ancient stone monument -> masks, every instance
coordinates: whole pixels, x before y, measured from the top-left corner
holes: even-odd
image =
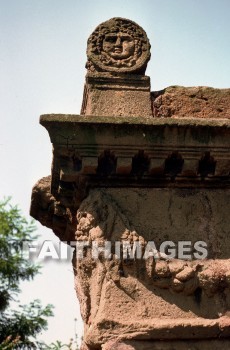
[[[114,18],[99,25],[89,38],[87,49],[87,71],[81,115],[66,115],[54,114],[41,116],[40,123],[48,130],[53,146],[52,175],[40,180],[33,188],[31,210],[31,215],[52,230],[62,241],[77,242],[73,262],[76,290],[84,323],[84,337],[82,349],[125,350],[137,349],[150,350],[181,350],[230,349],[230,114],[230,90],[201,87],[188,88],[173,86],[157,92],[150,92],[150,79],[144,73],[150,57],[150,45],[144,30],[134,22],[121,18]]]
[[[87,52],[88,60],[86,66],[88,70],[85,87],[81,114],[85,115],[104,116],[139,116],[146,117],[152,115],[150,100],[150,78],[144,75],[147,64],[150,58],[150,45],[146,33],[135,23],[129,20],[120,18],[113,18],[97,27],[88,40]]]

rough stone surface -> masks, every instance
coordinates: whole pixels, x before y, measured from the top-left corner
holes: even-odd
[[[32,191],[32,195],[30,215],[37,220],[43,225],[47,227],[52,229],[55,234],[63,241],[69,241],[74,240],[76,221],[74,217],[74,213],[68,208],[55,199],[50,190],[51,188],[51,177],[47,176],[39,180],[34,186]]]
[[[193,190],[153,189],[149,190],[137,189],[105,189],[103,190],[93,190],[72,215],[76,220],[69,220],[69,232],[74,232],[76,241],[96,241],[102,244],[107,240],[133,243],[139,241],[143,247],[150,240],[156,242],[157,249],[162,240],[171,240],[175,242],[188,239],[194,241],[201,239],[209,242],[209,259],[204,261],[194,260],[166,259],[130,260],[117,260],[114,255],[108,261],[102,256],[97,260],[92,259],[92,251],[89,247],[83,260],[73,258],[76,290],[81,307],[81,312],[85,325],[85,348],[99,348],[112,337],[135,339],[155,340],[160,339],[186,339],[191,337],[195,339],[223,337],[230,335],[229,304],[229,284],[228,235],[229,191],[217,190]],[[38,195],[42,205],[44,216],[38,216],[41,222],[52,228],[51,215],[48,217],[45,213],[52,197],[47,193],[42,200],[39,194],[41,186],[43,195],[49,187],[43,185],[44,180],[34,188],[34,201]],[[140,349],[134,342],[133,349]],[[162,349],[167,349],[167,344],[163,344]],[[144,350],[146,343],[141,343]],[[182,349],[184,343],[179,343]]]
[[[225,338],[230,336],[229,307],[230,303],[229,232],[228,218],[229,214],[229,121],[225,119],[152,118],[141,121],[141,117],[116,117],[114,121],[109,117],[98,117],[96,122],[92,116],[50,115],[41,117],[41,122],[48,130],[54,146],[54,158],[51,177],[44,178],[35,185],[32,197],[31,214],[43,224],[51,228],[61,240],[98,242],[102,247],[107,239],[112,242],[112,257],[107,261],[102,255],[96,260],[92,258],[92,248],[88,247],[82,260],[73,257],[76,289],[85,326],[83,350],[99,349],[112,338],[117,340],[120,346],[131,346],[135,349],[152,345],[170,349],[169,341],[184,350],[186,342],[199,350],[219,337]],[[179,255],[174,259],[168,259],[159,251],[161,242],[171,240],[178,246],[178,241],[191,240],[193,245],[198,239],[207,242],[208,259],[201,261],[192,256],[192,260],[183,260]],[[156,243],[157,259],[117,259],[114,252],[114,241],[130,243],[132,247],[138,241],[143,253],[149,240]],[[223,340],[217,342],[216,349],[220,346],[227,343]],[[123,344],[128,339],[133,342]],[[204,148],[206,153],[202,156]]]
[[[208,340],[194,341],[177,341],[163,342],[157,341],[153,342],[143,341],[127,341],[121,342],[116,340],[112,340],[104,345],[101,350],[185,350],[183,349],[190,350],[195,350],[199,349],[206,350],[229,350],[230,344],[230,340],[212,340],[206,341]]]
[[[102,344],[112,336],[122,335],[123,338],[166,339],[187,338],[191,336],[192,331],[192,338],[215,337],[226,333],[230,323],[228,316],[229,304],[229,289],[228,280],[229,260],[181,261],[182,260],[164,261],[143,260],[137,261],[120,261],[113,258],[109,261],[102,258],[98,261],[92,261],[90,248],[85,258],[81,261],[73,259],[76,275],[76,288],[82,308],[82,314],[86,323],[85,332],[85,340],[89,345]],[[229,212],[227,196],[225,213],[216,210],[216,201],[222,204],[223,192],[212,201],[217,193],[206,191],[202,194],[185,191],[179,191],[165,190],[166,198],[163,190],[142,191],[132,190],[121,191],[109,189],[104,192],[93,191],[82,203],[77,213],[78,223],[76,234],[76,239],[85,241],[124,240],[132,243],[138,239],[143,245],[146,240],[153,240],[158,243],[161,239],[184,240],[188,237],[194,241],[202,237],[211,243],[209,251],[215,251],[216,257],[221,256],[222,250],[216,238],[220,235],[223,239],[223,247],[225,243],[223,236],[226,229],[219,227],[215,229],[214,221],[225,224],[228,231],[227,221],[223,216]],[[213,223],[213,239],[209,228],[205,228],[204,223],[208,220]],[[209,206],[206,219],[205,208],[207,199]],[[189,213],[195,217],[197,221],[191,220]],[[182,285],[179,290],[175,279]],[[183,215],[178,214],[183,206]],[[205,231],[210,237],[205,238]],[[141,208],[144,199],[145,206]],[[174,221],[172,213],[176,216]],[[228,255],[228,247],[225,254]],[[166,222],[171,219],[171,223]]]
[[[124,117],[129,116],[135,117],[136,116],[148,117],[152,116],[150,89],[150,81],[149,77],[140,75],[130,75],[119,74],[119,76],[114,76],[108,73],[87,73],[86,82],[83,102],[81,112],[84,115],[105,116],[109,116],[113,117],[122,116]]]
[[[84,323],[84,350],[100,349],[105,344],[112,339],[118,338],[119,346],[132,346],[137,349],[161,340],[162,349],[170,349],[169,341],[173,341],[175,346],[184,350],[186,341],[195,349],[201,350],[212,341],[217,342],[216,348],[227,345],[224,339],[230,337],[230,320],[229,316],[230,298],[229,228],[230,194],[228,182],[226,188],[221,188],[221,183],[226,181],[226,175],[221,179],[218,174],[214,188],[211,181],[215,177],[212,173],[207,181],[195,177],[195,183],[187,172],[189,184],[186,189],[178,187],[177,177],[158,188],[155,177],[145,178],[146,164],[150,166],[155,163],[155,149],[159,149],[158,160],[161,152],[165,160],[165,169],[170,167],[171,161],[175,162],[177,171],[178,165],[189,167],[191,156],[198,162],[207,162],[208,169],[214,161],[212,157],[200,158],[203,147],[212,151],[218,168],[222,165],[229,177],[229,124],[228,120],[168,119],[153,118],[141,124],[139,117],[116,118],[116,123],[105,117],[100,117],[97,122],[92,122],[92,117],[60,116],[44,116],[42,121],[50,132],[55,151],[51,177],[44,178],[35,185],[32,197],[31,214],[43,224],[49,227],[64,241],[95,241],[103,246],[106,240],[111,241],[113,250],[115,241],[128,242],[132,246],[138,241],[143,251],[149,241],[155,241],[158,258],[140,259],[116,258],[114,250],[109,260],[101,256],[96,260],[92,258],[92,247],[85,249],[84,259],[73,258],[75,285]],[[178,241],[191,241],[193,245],[198,239],[207,242],[208,256],[206,260],[183,260],[179,255],[174,259],[168,259],[159,251],[161,242],[171,240],[178,246]],[[129,162],[137,179],[129,186],[133,173],[123,174],[123,178],[127,177],[125,184],[121,185],[119,176],[111,175],[106,171],[114,166],[115,155],[107,150],[102,152],[104,145],[111,143],[120,156]],[[178,147],[182,153],[185,160],[183,165],[178,154],[173,157],[167,156],[172,148]],[[89,163],[89,159],[96,159],[95,174],[85,172]],[[135,152],[144,145],[143,150],[148,149],[148,158],[144,152]],[[89,178],[98,177],[98,183],[89,183]],[[143,168],[143,172],[135,165],[138,160]],[[157,176],[165,178],[164,170]],[[127,339],[135,343],[123,344]],[[152,183],[153,187],[145,186]],[[221,337],[223,341],[216,341]]]
[[[154,92],[151,93],[152,97],[153,117],[189,118],[230,118],[230,89],[220,89],[202,86],[196,87],[192,87],[172,86],[163,90]]]

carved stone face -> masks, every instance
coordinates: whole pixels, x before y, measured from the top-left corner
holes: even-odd
[[[102,51],[103,51],[116,60],[125,59],[130,57],[134,55],[135,48],[135,44],[134,40],[129,34],[125,33],[111,33],[106,35],[103,41]]]
[[[89,37],[87,47],[87,54],[88,58],[87,67],[89,71],[94,72],[94,71],[135,73],[142,74],[144,73],[148,62],[150,58],[150,45],[146,34],[142,28],[134,22],[127,19],[116,17],[100,24]]]

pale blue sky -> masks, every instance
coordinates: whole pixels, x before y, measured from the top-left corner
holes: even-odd
[[[118,0],[114,1],[96,0],[81,1],[77,0],[0,0],[0,101],[1,111],[0,146],[1,168],[0,177],[1,195],[12,195],[14,202],[19,204],[25,214],[28,215],[30,200],[31,188],[38,179],[50,173],[51,157],[51,146],[47,132],[39,124],[39,115],[45,113],[79,113],[81,104],[85,73],[86,54],[85,54],[87,38],[98,24],[114,16],[125,17],[135,21],[145,29],[152,45],[152,57],[146,73],[151,77],[152,90],[158,90],[171,85],[197,86],[202,85],[224,88],[230,87],[230,0]],[[23,287],[22,298],[25,302],[35,297],[56,304],[56,318],[50,321],[50,328],[42,338],[51,341],[57,339],[68,340],[73,334],[74,324],[73,320],[75,316],[80,319],[78,307],[73,288],[73,278],[70,265],[53,263],[44,265],[43,274],[33,282]],[[42,239],[51,239],[53,236],[51,232],[37,224]],[[79,320],[78,328],[81,332],[81,324]]]

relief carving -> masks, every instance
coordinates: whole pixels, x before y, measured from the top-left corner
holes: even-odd
[[[123,18],[112,18],[98,26],[91,35],[88,40],[87,51],[88,60],[87,67],[89,71],[119,72],[124,73],[144,73],[148,62],[150,58],[150,45],[145,31],[138,25],[134,22]]]
[[[175,293],[180,293],[184,295],[190,295],[198,293],[200,288],[209,297],[230,287],[230,272],[228,259],[183,260],[179,259],[167,259],[158,251],[158,259],[150,258],[146,260],[143,258],[147,242],[143,236],[134,229],[131,225],[128,218],[123,214],[113,198],[112,198],[102,190],[91,190],[89,194],[82,202],[78,210],[74,209],[70,210],[62,205],[49,192],[50,177],[41,180],[34,188],[31,214],[44,225],[52,229],[61,240],[72,241],[88,241],[90,246],[93,241],[98,243],[103,247],[106,241],[112,241],[111,258],[109,262],[104,257],[100,256],[100,262],[103,266],[103,273],[109,275],[115,281],[119,281],[121,277],[126,277],[129,275],[138,275],[138,270],[142,270],[142,275],[139,276],[140,279],[161,289],[168,289]],[[117,259],[115,255],[114,244],[117,241],[130,243],[131,247],[135,242],[139,242],[142,249],[142,259],[121,259]],[[87,259],[91,261],[87,269],[95,269],[96,263],[90,256],[92,248],[88,248],[88,257],[77,263],[73,260],[74,266],[75,264],[85,265]]]
[[[106,240],[125,242],[131,243],[131,247],[135,242],[139,242],[142,248],[142,258],[137,261],[137,259],[116,259],[112,245],[112,250],[111,259],[116,269],[104,269],[105,273],[113,270],[113,280],[118,280],[129,275],[137,275],[137,269],[142,269],[143,273],[140,279],[161,289],[168,289],[175,293],[179,293],[186,295],[198,294],[202,290],[209,297],[230,287],[230,278],[229,259],[220,260],[216,259],[193,260],[169,259],[164,256],[161,252],[157,251],[158,258],[152,258],[144,259],[145,248],[148,243],[142,235],[138,234],[136,230],[131,226],[128,219],[120,210],[112,198],[102,191],[95,190],[83,201],[78,211],[77,216],[78,223],[75,237],[76,241],[88,241],[90,245],[92,241],[97,241],[103,246]]]

